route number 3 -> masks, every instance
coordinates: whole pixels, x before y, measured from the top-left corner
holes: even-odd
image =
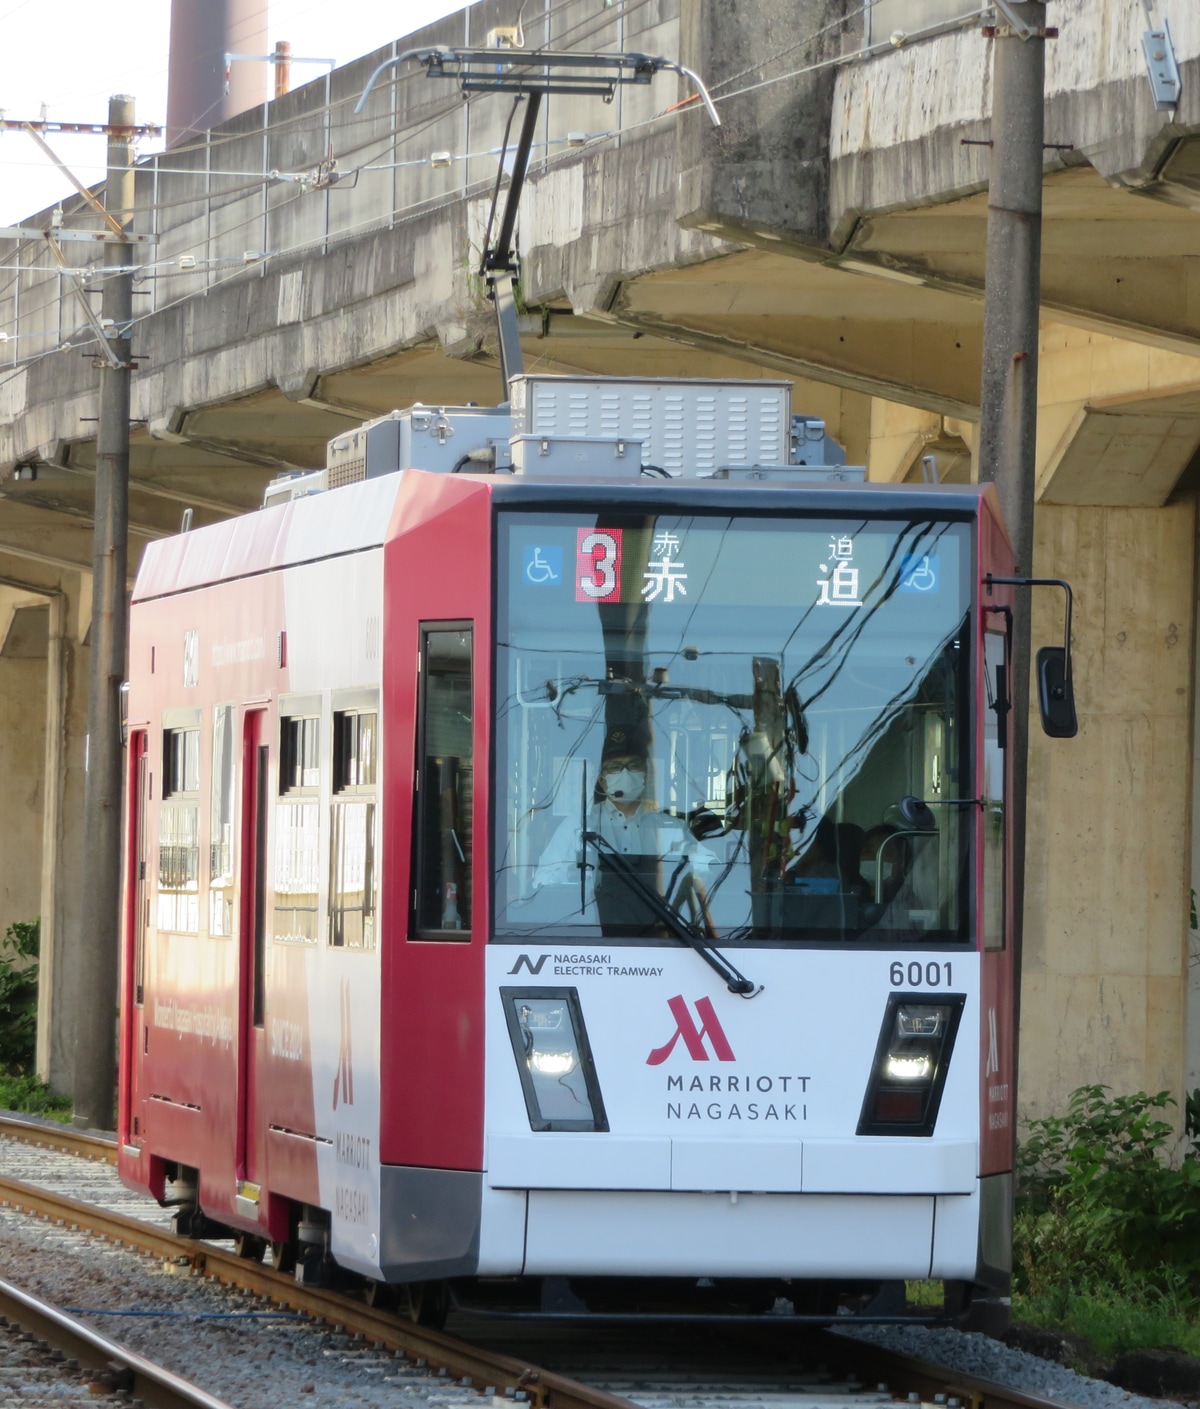
[[[952,966],[950,962],[941,963],[933,961],[924,964],[914,960],[906,964],[895,960],[890,967],[889,975],[891,987],[934,988],[952,985]]]
[[[622,549],[622,529],[597,530],[579,529],[577,547],[576,601],[618,602],[620,598],[620,584]]]

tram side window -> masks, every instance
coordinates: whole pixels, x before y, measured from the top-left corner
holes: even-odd
[[[159,819],[158,891],[156,907],[156,923],[159,931],[195,934],[199,928],[199,858],[200,732],[198,728],[168,728],[163,730],[163,785]]]
[[[281,721],[280,772],[279,790],[282,795],[306,789],[315,789],[319,784],[319,718],[284,716]]]
[[[376,835],[377,711],[347,709],[333,712],[333,754],[331,820],[329,944],[339,947],[371,949],[376,941]]]
[[[420,663],[421,677],[416,804],[414,891],[417,934],[427,939],[469,939],[471,914],[473,758],[473,692],[472,629],[468,626],[447,625],[422,629]]]
[[[317,795],[320,781],[319,718],[305,715],[281,715],[279,793],[275,816],[273,936],[277,942],[314,942],[317,937],[319,882],[320,805]]]
[[[229,937],[233,932],[234,880],[234,789],[235,767],[234,706],[217,706],[214,712],[209,855],[209,934]]]

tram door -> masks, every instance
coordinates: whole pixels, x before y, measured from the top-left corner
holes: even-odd
[[[241,1183],[257,1185],[262,1167],[261,1134],[258,1118],[259,1081],[265,1055],[264,1007],[267,867],[266,861],[269,755],[265,726],[265,710],[246,711],[243,736],[240,870],[239,983],[239,1077],[236,1175]],[[257,1202],[257,1189],[250,1196]]]
[[[146,845],[146,811],[151,783],[148,761],[147,732],[140,730],[131,735],[129,753],[129,796],[132,804],[128,821],[128,881],[126,895],[127,975],[122,998],[131,1019],[123,1025],[129,1047],[123,1054],[123,1075],[120,1138],[125,1145],[139,1145],[144,1135],[144,1096],[142,1092],[142,1066],[147,1044],[147,1028],[144,1006],[146,943],[149,920],[149,892]]]
[[[980,1054],[981,1110],[980,1174],[1003,1173],[1012,1168],[1013,1115],[1012,1054],[1013,970],[1012,966],[1011,861],[1009,854],[1011,752],[1009,748],[1011,709],[1011,647],[1007,612],[997,612],[988,623],[983,636],[983,689],[980,823],[982,896],[978,911],[981,934]]]

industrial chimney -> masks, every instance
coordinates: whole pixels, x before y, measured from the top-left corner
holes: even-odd
[[[167,143],[171,148],[266,100],[266,64],[235,62],[226,67],[227,53],[264,55],[267,51],[267,5],[264,0],[172,0],[167,126]]]

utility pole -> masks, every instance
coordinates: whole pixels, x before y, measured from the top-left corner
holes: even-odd
[[[978,479],[995,483],[1014,551],[1017,575],[1033,575],[1035,456],[1037,415],[1044,118],[1044,53],[1046,37],[1046,5],[1040,0],[997,0],[993,42],[993,81]],[[1013,1079],[1017,1077],[1017,1034],[1019,1030],[1025,862],[1031,636],[1031,592],[1014,591],[1010,732],[1013,791],[1009,801],[1012,851],[1014,976]]]
[[[93,547],[93,599],[89,661],[88,753],[85,796],[84,923],[73,971],[75,1028],[74,1103],[76,1123],[106,1129],[112,1126],[115,1087],[120,918],[123,767],[120,689],[126,669],[126,604],[132,292],[131,244],[114,237],[104,244],[104,264],[121,270],[104,276],[101,321],[113,358],[101,363]],[[133,155],[134,98],[121,95],[110,98],[105,209],[124,233],[132,230],[135,194]]]
[[[291,54],[291,46],[289,41],[278,40],[275,46],[274,53],[274,96],[276,100],[286,95],[290,90]]]

